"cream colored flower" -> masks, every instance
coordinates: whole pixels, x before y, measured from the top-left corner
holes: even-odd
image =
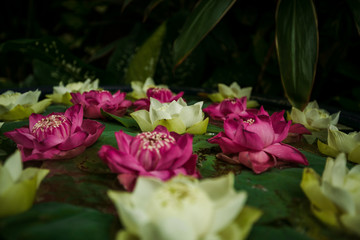
[[[340,152],[344,152],[347,156],[348,160],[356,163],[360,163],[360,132],[352,132],[347,134],[338,130],[338,128],[332,125],[331,125],[328,130],[327,144],[326,144],[318,140],[318,145],[319,151],[327,155],[332,157],[336,157]]]
[[[290,115],[291,119],[294,123],[299,123],[303,125],[308,129],[311,131],[318,131],[323,129],[327,129],[330,125],[335,125],[338,123],[340,112],[335,113],[330,115],[326,110],[322,109],[320,109],[318,104],[317,101],[313,101],[308,103],[308,104],[303,111],[300,110],[294,107],[293,107]]]
[[[123,192],[109,191],[108,194],[110,198],[114,203],[118,211],[119,216],[125,228],[118,233],[118,239],[152,239],[156,240],[181,239],[193,240],[198,239],[245,239],[249,232],[254,222],[260,217],[261,213],[259,210],[253,208],[245,207],[245,203],[247,196],[246,192],[236,192],[233,187],[234,181],[234,175],[231,174],[217,178],[198,181],[197,179],[180,175],[166,182],[153,178],[140,177],[137,182],[136,186],[133,193]]]
[[[0,95],[0,120],[10,121],[17,120],[25,119],[29,117],[33,113],[41,113],[51,104],[51,100],[47,99],[41,100],[43,101],[38,101],[39,97],[40,97],[41,91],[38,90],[34,91],[29,91],[24,93],[14,92],[9,90],[4,93]]]
[[[247,99],[247,107],[250,108],[257,107],[259,104],[254,100],[250,100],[251,93],[252,91],[252,87],[248,87],[242,88],[239,86],[237,82],[233,82],[230,86],[224,85],[226,84],[220,83],[218,85],[218,90],[219,92],[211,94],[208,94],[208,96],[212,102],[221,102],[225,99],[230,98],[239,98],[246,97]]]
[[[6,160],[4,165],[0,165],[0,218],[3,217],[19,213],[25,211],[31,207],[35,198],[36,192],[43,178],[48,174],[49,170],[45,169],[31,168],[27,168],[23,170],[20,153],[18,150]]]
[[[131,86],[133,90],[132,92],[128,93],[128,96],[136,100],[139,99],[143,98],[147,98],[147,90],[150,88],[156,88],[154,87],[161,88],[169,88],[165,85],[155,85],[155,83],[151,77],[149,77],[144,81],[146,82],[137,81],[133,81],[131,82]]]
[[[143,110],[136,111],[130,114],[133,117],[140,127],[142,131],[153,131],[157,125],[161,125],[166,127],[170,131],[174,131],[180,134],[184,133],[199,134],[203,134],[206,132],[209,119],[207,117],[204,121],[204,114],[202,110],[203,102],[198,102],[193,105],[188,106],[181,97],[176,102],[175,100],[170,103],[162,103],[154,98],[150,98],[150,106],[149,111]]]
[[[306,141],[311,144],[315,142],[316,139],[320,139],[322,141],[326,141],[327,137],[327,130],[330,125],[336,125],[338,122],[340,114],[340,111],[336,113],[330,115],[326,110],[319,108],[317,101],[313,101],[308,103],[304,110],[302,111],[292,106],[292,110],[290,114],[290,118],[293,123],[299,123],[305,126],[309,130],[311,131],[312,135],[303,135]]]
[[[55,103],[65,104],[68,105],[72,105],[71,101],[71,97],[70,93],[74,92],[78,92],[81,93],[93,90],[99,90],[99,80],[97,79],[92,82],[89,78],[84,82],[77,82],[69,83],[65,86],[61,81],[58,86],[54,86],[53,89],[53,94],[49,94],[45,96],[49,98]]]
[[[338,228],[344,228],[360,236],[360,165],[356,165],[350,171],[346,166],[347,161],[344,152],[338,155],[336,159],[328,158],[321,178],[313,169],[309,168],[304,169],[301,187],[311,202],[311,209],[315,216],[325,223]]]

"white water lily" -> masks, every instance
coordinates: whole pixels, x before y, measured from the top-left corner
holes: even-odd
[[[146,82],[137,81],[133,81],[131,82],[131,86],[133,90],[132,92],[128,93],[128,96],[133,97],[131,98],[135,99],[147,98],[147,90],[150,88],[156,88],[154,87],[161,88],[169,88],[165,85],[155,85],[155,83],[151,77],[149,77],[144,81]]]
[[[0,95],[0,120],[10,121],[17,120],[25,119],[29,117],[33,113],[40,113],[47,109],[45,108],[51,104],[51,100],[47,99],[42,100],[38,102],[39,96],[40,98],[41,91],[38,90],[25,92],[26,93],[14,92],[9,90]]]
[[[139,177],[133,193],[125,192],[108,191],[108,195],[114,203],[116,207],[120,218],[125,228],[118,233],[118,239],[141,239],[152,240],[185,239],[189,240],[202,239],[244,239],[248,234],[254,222],[260,217],[261,213],[259,210],[245,206],[247,196],[246,192],[236,192],[233,187],[234,181],[234,176],[232,173],[228,175],[213,179],[205,179],[201,181],[194,178],[179,175],[166,182],[153,178]]]
[[[161,125],[166,127],[170,131],[174,131],[180,134],[184,133],[199,134],[203,134],[206,132],[209,119],[208,118],[204,119],[204,114],[202,110],[203,102],[198,102],[193,105],[188,106],[181,97],[176,102],[175,100],[170,103],[162,103],[154,98],[150,98],[150,104],[149,111],[145,110],[140,110],[129,114],[133,117],[140,127],[142,131],[153,131],[157,125]]]
[[[20,153],[18,150],[13,154],[6,160],[4,165],[0,165],[0,218],[3,217],[19,213],[25,211],[31,207],[35,198],[36,192],[43,178],[48,174],[49,170],[45,169],[32,168],[32,167],[23,170],[22,162]]]
[[[239,86],[237,82],[233,82],[230,86],[224,85],[226,84],[220,83],[218,85],[218,90],[219,92],[211,94],[208,94],[208,96],[212,102],[221,102],[225,99],[230,98],[239,98],[246,97],[247,99],[247,108],[256,107],[259,105],[256,100],[250,100],[251,93],[252,91],[252,87],[248,87],[242,88]]]
[[[291,120],[295,123],[299,123],[303,125],[308,129],[311,131],[316,131],[324,129],[329,129],[327,128],[331,125],[335,125],[337,124],[339,119],[340,111],[336,113],[330,115],[325,109],[320,109],[318,104],[316,100],[314,101],[308,103],[308,104],[303,111],[300,110],[294,107],[293,107],[291,112],[290,114]]]
[[[330,114],[324,109],[320,109],[318,104],[316,100],[315,101],[309,102],[303,111],[300,110],[294,107],[293,106],[290,115],[290,117],[293,123],[299,123],[305,126],[309,130],[311,131],[312,135],[303,135],[306,141],[311,144],[317,139],[324,141],[326,141],[327,137],[327,130],[330,125],[336,125],[338,122],[340,114],[340,111],[334,114]]]
[[[78,82],[68,83],[68,84],[64,86],[63,82],[60,82],[58,86],[54,86],[53,89],[53,93],[51,94],[46,95],[46,97],[50,98],[54,103],[59,103],[68,105],[72,105],[71,101],[71,97],[70,93],[74,92],[78,92],[81,93],[93,90],[99,90],[99,80],[97,79],[93,81],[92,82],[89,78],[84,82]]]
[[[352,132],[348,134],[342,132],[335,126],[331,125],[328,130],[327,144],[326,144],[318,140],[318,147],[321,152],[327,155],[332,157],[336,157],[340,152],[347,154],[347,158],[351,161],[356,163],[360,163],[360,132]]]
[[[360,165],[356,165],[350,171],[346,166],[347,161],[344,153],[340,153],[335,160],[328,157],[323,174],[321,178],[313,169],[309,168],[304,169],[301,187],[311,202],[312,206],[312,212],[322,221],[332,226],[339,228],[343,227],[348,230],[360,236]]]

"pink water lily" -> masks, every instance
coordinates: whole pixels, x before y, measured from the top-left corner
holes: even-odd
[[[280,112],[275,112],[271,117],[262,107],[257,114],[248,114],[245,118],[238,115],[232,115],[224,121],[224,132],[220,132],[219,134],[208,140],[211,143],[219,144],[219,145],[229,162],[241,164],[252,169],[256,173],[261,173],[275,166],[283,164],[287,162],[297,163],[307,165],[308,162],[305,156],[297,149],[282,142],[287,136],[292,122],[286,122],[283,117],[284,111]]]
[[[16,142],[18,148],[21,152],[23,162],[24,161],[33,160],[60,159],[71,158],[78,155],[84,151],[87,147],[91,145],[97,140],[104,130],[105,126],[95,120],[83,119],[83,109],[79,103],[69,108],[63,113],[52,113],[46,116],[38,114],[32,114],[29,118],[29,126],[20,128],[4,133],[4,135]]]
[[[183,96],[184,92],[181,92],[176,95],[174,95],[172,91],[170,89],[164,88],[160,88],[154,87],[156,88],[149,88],[146,93],[147,97],[148,98],[143,98],[138,100],[134,102],[134,106],[136,107],[135,111],[143,109],[149,111],[150,101],[150,97],[156,99],[162,103],[169,103],[175,100],[176,101],[181,97]]]
[[[71,98],[72,96],[71,102],[74,104],[81,104],[84,108],[84,115],[86,118],[90,118],[94,119],[99,118],[104,118],[101,113],[101,109],[105,110],[104,111],[120,117],[126,113],[128,107],[132,105],[131,101],[125,99],[126,93],[118,91],[112,95],[109,91],[91,90],[92,91],[81,93],[71,93]]]
[[[241,97],[243,98],[225,99],[219,103],[214,103],[203,109],[204,112],[209,115],[212,119],[222,121],[224,121],[229,114],[235,114],[240,115],[242,116],[247,115],[248,111],[247,110],[247,98],[245,97]]]
[[[164,181],[179,174],[188,175],[196,177],[200,176],[196,169],[197,155],[192,153],[192,147],[193,137],[189,134],[180,135],[174,132],[169,132],[164,126],[157,126],[154,131],[141,133],[134,137],[127,134],[122,131],[116,132],[115,135],[117,141],[118,149],[108,145],[103,145],[98,154],[100,157],[109,167],[112,172],[117,173],[119,182],[124,185],[125,189],[131,191],[135,185],[138,176],[149,176],[158,178]]]

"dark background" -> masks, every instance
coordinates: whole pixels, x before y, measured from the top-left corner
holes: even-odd
[[[125,1],[110,0],[104,1],[75,1],[13,0],[3,4],[0,11],[0,44],[17,39],[55,39],[63,44],[64,54],[81,61],[98,74],[101,86],[124,86],[123,77],[127,64],[137,49],[160,24],[167,20],[168,29],[154,77],[156,84],[164,83],[174,87],[183,88],[190,87],[216,90],[217,83],[222,82],[228,84],[236,80],[241,86],[253,86],[253,95],[273,99],[284,99],[284,93],[281,83],[274,42],[276,0],[237,1],[225,16],[198,46],[180,67],[173,71],[172,51],[173,43],[180,31],[188,15],[195,6],[196,1],[148,1],[132,0],[127,6]],[[359,35],[352,15],[346,1],[319,1],[314,1],[318,18],[319,40],[319,57],[314,86],[311,99],[327,106],[356,113],[360,111],[360,77],[359,58],[360,48]],[[58,75],[52,74],[55,67],[34,52],[0,49],[0,86],[2,90],[16,88],[52,87],[61,80],[65,82],[79,79],[73,78],[59,70]]]

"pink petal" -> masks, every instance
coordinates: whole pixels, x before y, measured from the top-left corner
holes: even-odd
[[[77,104],[71,107],[66,110],[64,115],[71,121],[71,133],[73,133],[75,132],[77,128],[81,127],[83,120],[83,107],[79,104]]]
[[[54,135],[50,135],[45,139],[44,140],[39,142],[40,141],[34,141],[34,148],[40,151],[47,151],[47,150],[52,148],[64,142],[64,139],[57,137],[59,136]]]
[[[160,179],[164,181],[169,179],[173,176],[174,176],[173,172],[170,170],[161,170],[159,171],[153,171],[149,172],[149,175],[148,176],[152,176]],[[147,174],[146,175],[140,174],[143,176],[147,176]]]
[[[121,130],[119,132],[115,132],[115,136],[117,143],[119,151],[126,153],[130,153],[129,148],[130,145],[134,138],[134,137],[125,133]]]
[[[133,191],[134,187],[135,187],[136,181],[138,176],[135,174],[129,173],[125,173],[123,174],[119,174],[117,177],[121,185],[122,184],[124,186],[125,190],[129,191]]]
[[[306,158],[300,151],[293,147],[292,146],[281,143],[277,143],[264,148],[264,151],[280,159],[280,160],[308,165],[308,162]]]
[[[256,133],[243,129],[239,128],[236,133],[236,135],[234,139],[235,142],[244,149],[244,148],[258,151],[262,150],[264,146],[264,141],[263,143],[264,136],[260,136]],[[227,152],[225,152],[223,153],[227,154]],[[261,131],[260,134],[263,134]],[[257,130],[262,130],[260,129],[259,129]]]
[[[256,121],[252,124],[247,125],[243,133],[244,134],[249,135],[244,139],[246,139],[244,143],[242,139],[242,145],[244,145],[250,148],[250,149],[257,150],[261,150],[262,148],[271,144],[274,142],[274,136],[275,138],[274,130],[272,127],[270,119],[268,116],[260,115],[262,116],[255,116],[254,120]],[[241,139],[241,133],[236,135],[236,139]],[[250,142],[247,146],[246,142]],[[253,137],[256,135],[258,137]]]
[[[134,157],[128,154],[119,151],[113,147],[111,146],[106,145],[102,146],[98,153],[99,157],[107,164],[112,172],[117,173],[129,173],[140,172],[144,171],[144,169]]]
[[[246,150],[247,149],[243,147],[238,144],[231,139],[226,136],[224,132],[220,132],[220,133],[213,137],[207,140],[211,143],[214,144],[219,144],[220,147],[225,154],[237,153],[238,152],[244,150]]]
[[[175,169],[179,167],[184,165],[184,163],[186,163],[192,155],[193,149],[192,142],[193,144],[193,136],[189,134],[185,134],[180,137],[177,142],[177,146],[175,147],[179,148],[178,152],[179,157],[177,157],[176,162],[175,161],[171,167],[173,169]],[[174,155],[176,155],[175,152]],[[164,161],[164,159],[161,160]]]
[[[12,131],[6,132],[5,131],[4,135],[12,140],[19,145],[21,145],[26,148],[33,148],[34,146],[33,140],[34,141],[36,140],[34,136],[31,134],[30,133],[28,128],[26,127],[21,127],[23,128],[16,129]]]
[[[141,110],[144,109],[148,111],[149,111],[150,101],[151,100],[147,99],[143,98],[145,99],[140,99],[134,102],[133,104],[136,108],[135,111]]]
[[[78,147],[84,144],[84,142],[88,135],[87,133],[79,131],[71,135],[63,142],[57,146],[58,149],[62,151],[65,151],[73,149]]]
[[[234,117],[226,119],[224,122],[224,130],[226,134],[229,138],[234,139],[237,131],[239,127],[240,123],[239,121],[243,121],[237,116],[234,116]]]
[[[239,163],[240,163],[250,168],[256,173],[258,174],[263,172],[272,167],[275,165],[275,160],[263,151],[249,152],[251,151],[243,151],[245,152],[240,152],[238,158]]]
[[[311,132],[303,125],[299,123],[294,123],[296,124],[291,125],[289,131],[290,133],[305,134],[311,135]]]
[[[84,144],[86,147],[90,146],[96,142],[103,132],[105,128],[105,125],[104,125],[99,122],[92,120],[88,119],[84,119],[83,123],[81,127],[82,131],[84,131],[89,134],[84,143]]]
[[[72,97],[70,101],[75,105],[81,103],[83,101],[83,97],[81,93],[70,93],[71,97]]]
[[[264,108],[265,107],[261,106],[256,115],[260,115],[269,116],[268,112],[264,110]]]

